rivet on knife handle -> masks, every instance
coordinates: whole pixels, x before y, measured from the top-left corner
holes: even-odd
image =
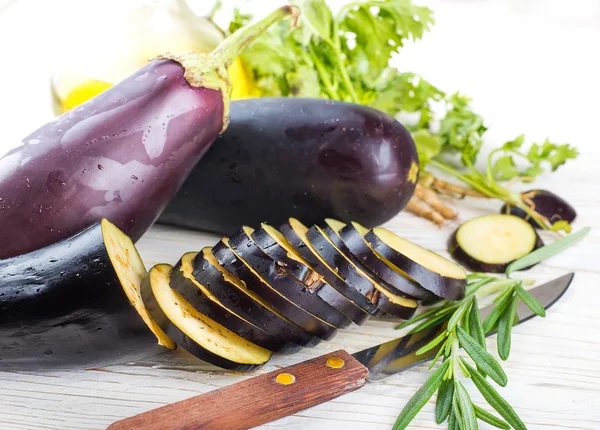
[[[154,430],[212,429],[225,430],[237,430],[246,429],[270,422],[308,408],[328,401],[362,387],[366,382],[368,370],[348,353],[341,350],[265,374],[198,396],[119,421],[109,426],[109,430],[131,430],[135,429]]]

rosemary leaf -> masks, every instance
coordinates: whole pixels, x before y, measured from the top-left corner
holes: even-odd
[[[401,430],[406,429],[409,424],[437,390],[440,386],[443,380],[443,376],[450,365],[450,360],[444,360],[440,366],[417,391],[410,399],[401,412],[393,427],[393,430]]]
[[[559,253],[580,241],[590,232],[591,228],[589,227],[584,227],[578,231],[558,239],[552,243],[544,246],[536,250],[513,262],[507,267],[506,272],[507,278],[512,273],[533,265],[538,263]]]
[[[455,381],[455,397],[458,397],[458,404],[460,408],[462,415],[463,422],[465,430],[477,430],[478,428],[477,419],[470,396],[464,386],[460,381]]]
[[[507,377],[501,366],[490,353],[483,349],[479,343],[465,332],[462,328],[458,327],[456,332],[461,346],[473,360],[476,365],[483,370],[484,374],[488,375],[493,380],[501,386],[506,386],[507,382]]]
[[[459,428],[456,422],[456,418],[454,413],[451,409],[448,421],[448,430],[459,430]]]
[[[434,367],[438,360],[440,356],[441,356],[445,349],[445,345],[448,343],[446,341],[446,343],[442,345],[436,354],[429,367],[428,366],[428,370],[430,370]]]
[[[500,317],[504,312],[510,304],[512,296],[512,292],[511,295],[507,295],[499,302],[495,305],[493,309],[490,313],[486,318],[483,324],[483,329],[485,333],[491,332],[495,326],[496,323]],[[509,287],[511,289],[513,288]]]
[[[470,370],[472,381],[488,403],[491,406],[516,430],[526,430],[526,427],[514,410],[508,403],[482,376],[463,359],[461,358],[464,362],[465,366]]]
[[[519,301],[519,298],[515,296],[512,300],[509,305],[500,317],[498,321],[498,332],[497,339],[498,353],[501,359],[505,361],[507,360],[510,354],[511,344],[511,334],[516,312],[516,307]]]
[[[485,334],[484,332],[478,307],[478,301],[476,297],[474,297],[473,304],[471,308],[469,322],[469,332],[470,336],[474,338],[481,347],[485,350],[486,348]]]
[[[477,418],[497,428],[505,430],[509,430],[510,426],[504,421],[480,407],[475,404],[473,404],[475,412]]]
[[[436,420],[437,424],[441,424],[448,416],[450,412],[452,404],[452,400],[454,393],[454,384],[452,380],[446,380],[442,382],[442,383],[438,391],[438,395],[436,403]]]
[[[520,285],[518,285],[515,291],[519,298],[527,305],[529,309],[537,315],[542,317],[546,317],[546,312],[544,308],[534,296],[528,292]]]
[[[418,350],[417,350],[415,354],[418,355],[424,354],[437,346],[445,339],[447,335],[447,331],[442,331],[437,337],[424,346]]]
[[[435,325],[439,325],[447,320],[451,317],[450,312],[449,312],[436,316],[425,321],[415,327],[408,332],[408,334],[413,334],[420,331],[424,329]]]
[[[465,313],[469,310],[472,303],[472,299],[468,299],[462,303],[460,307],[453,313],[449,320],[447,330],[452,331],[458,324],[462,318]]]
[[[438,313],[442,314],[447,312],[451,312],[451,311],[459,306],[455,302],[450,305],[446,305],[440,306],[430,309],[422,314],[421,314],[416,317],[412,318],[395,327],[399,330],[410,326],[417,322],[427,318]]]

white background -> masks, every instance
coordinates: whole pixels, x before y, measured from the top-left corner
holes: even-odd
[[[590,225],[595,228],[585,242],[527,273],[543,281],[572,270],[577,272],[571,291],[550,311],[546,320],[534,320],[515,329],[512,357],[506,365],[510,385],[502,391],[531,428],[600,428],[600,314],[597,303],[600,280],[600,231],[599,162],[600,38],[600,1],[590,0],[434,0],[422,2],[434,8],[437,23],[424,40],[406,48],[397,60],[402,69],[416,71],[446,91],[460,90],[474,98],[474,104],[490,126],[488,145],[496,145],[521,133],[537,141],[546,137],[576,145],[582,156],[553,175],[542,178],[539,183],[573,202],[580,214],[576,227]],[[60,429],[103,428],[115,420],[232,383],[243,377],[224,373],[177,353],[140,363],[95,370],[39,374],[0,372],[0,429]],[[86,43],[87,34],[72,31],[83,20],[73,17],[66,0],[5,0],[0,6],[0,155],[50,117],[48,77],[64,47]],[[269,425],[274,428],[299,429],[388,429],[411,394],[423,383],[428,373],[420,367],[380,383],[367,385],[360,391]],[[174,262],[184,252],[215,243],[216,237],[156,226],[140,241],[140,252],[148,266],[160,262]],[[340,334],[334,341],[289,357],[276,357],[263,371],[273,370],[274,366],[290,364],[343,347],[352,352],[397,336],[390,321],[373,321]],[[439,229],[404,212],[386,225],[422,245],[444,253],[445,241],[455,224]],[[463,202],[459,207],[462,219],[498,208],[498,203]],[[84,22],[90,33],[110,34],[111,20],[90,14]],[[431,403],[413,424],[415,428],[434,428]],[[280,2],[254,1],[254,11],[267,10]]]

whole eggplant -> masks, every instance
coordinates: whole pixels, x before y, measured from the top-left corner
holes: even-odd
[[[230,125],[194,169],[159,219],[163,223],[228,235],[233,233],[242,225],[260,225],[261,221],[279,226],[292,216],[307,224],[320,224],[326,218],[335,218],[347,222],[356,221],[370,228],[387,221],[403,209],[413,193],[419,169],[415,145],[408,131],[398,122],[386,114],[364,106],[342,102],[317,99],[287,98],[259,98],[232,102]]]
[[[258,23],[238,31],[208,55],[190,53],[177,56],[166,55],[164,60],[155,60],[120,83],[75,109],[38,129],[23,140],[23,145],[11,151],[0,160],[0,258],[15,256],[46,246],[68,236],[103,217],[114,223],[134,240],[138,239],[156,219],[176,192],[189,172],[226,125],[230,91],[226,68],[250,42],[272,24],[286,16],[298,17],[298,8],[287,6],[279,9]]]

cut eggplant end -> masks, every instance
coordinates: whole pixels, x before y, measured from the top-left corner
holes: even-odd
[[[380,255],[423,287],[440,297],[452,300],[461,299],[464,295],[467,274],[463,268],[456,263],[399,236],[384,228],[374,228],[365,237],[370,246]]]
[[[546,218],[552,224],[561,221],[572,223],[575,219],[577,215],[575,208],[561,197],[549,191],[536,189],[527,191],[521,193],[522,198],[525,203],[530,205],[537,213]],[[537,229],[541,229],[541,226],[522,209],[518,207],[511,205],[509,210],[508,204],[504,204],[499,212],[502,214],[509,214],[514,215],[524,219]]]
[[[147,274],[145,267],[131,239],[112,223],[106,219],[102,219],[101,224],[103,237],[107,252],[120,282],[129,301],[153,334],[157,337],[158,344],[164,346],[169,349],[175,349],[177,344],[163,331],[152,317],[146,308],[142,298],[141,285],[143,280]]]
[[[162,264],[153,267],[149,273],[151,288],[154,298],[170,322],[169,333],[179,346],[201,359],[217,366],[233,370],[251,370],[263,365],[271,358],[271,352],[246,340],[199,312],[186,301],[183,297],[170,287],[169,280],[172,267],[168,265]]]
[[[482,272],[503,273],[511,262],[528,254],[543,244],[532,225],[520,217],[504,214],[495,214],[477,217],[464,223],[455,231],[450,240],[449,251],[454,258],[471,270]]]

